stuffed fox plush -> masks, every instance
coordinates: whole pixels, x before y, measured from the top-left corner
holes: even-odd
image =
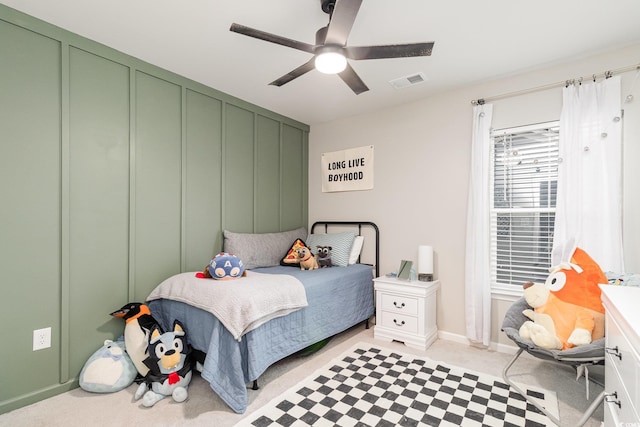
[[[531,320],[524,323],[519,330],[520,337],[531,340],[541,348],[562,350],[589,343],[604,336],[604,308],[602,304],[599,284],[607,284],[608,280],[597,263],[583,250],[574,246],[569,260],[551,269],[551,273],[543,284],[524,283],[524,296],[527,302],[535,310],[526,310],[522,313]]]

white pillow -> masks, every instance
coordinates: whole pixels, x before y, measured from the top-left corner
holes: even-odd
[[[363,236],[355,236],[352,246],[351,251],[349,258],[348,264],[351,265],[356,263],[357,262],[361,252],[363,246],[364,238]]]

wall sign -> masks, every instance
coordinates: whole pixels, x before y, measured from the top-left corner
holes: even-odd
[[[322,192],[329,192],[367,190],[373,189],[373,172],[374,150],[372,145],[340,151],[323,153],[321,159],[322,181]]]

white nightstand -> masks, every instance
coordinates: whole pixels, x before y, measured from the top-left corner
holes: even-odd
[[[440,286],[440,281],[427,282],[402,280],[392,277],[385,276],[374,279],[374,284],[376,299],[376,324],[374,328],[374,338],[389,341],[403,341],[405,345],[419,349],[425,350],[437,339],[436,310],[436,293]]]

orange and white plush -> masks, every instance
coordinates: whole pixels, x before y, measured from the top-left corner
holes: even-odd
[[[604,308],[601,301],[601,291],[598,284],[607,284],[608,280],[597,263],[583,250],[574,246],[569,260],[551,269],[551,273],[543,284],[524,283],[524,295],[527,302],[535,310],[526,310],[522,313],[531,320],[524,323],[519,330],[520,337],[531,340],[540,348],[562,350],[589,343],[604,336]]]
[[[298,260],[301,270],[311,270],[318,269],[319,267],[318,263],[316,258],[308,247],[302,247],[298,249],[297,248],[296,252]]]

